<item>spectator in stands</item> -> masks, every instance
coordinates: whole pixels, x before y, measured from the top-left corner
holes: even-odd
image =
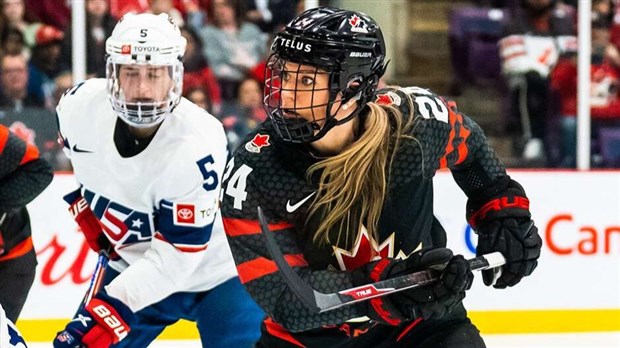
[[[173,0],[149,0],[150,12],[157,15],[163,13],[168,14],[174,23],[179,27],[184,27],[185,23],[182,13],[178,9],[174,7]]]
[[[221,87],[222,95],[225,100],[235,100],[237,90],[240,83],[249,71],[258,64],[265,55],[266,47],[266,35],[255,25],[242,20],[239,14],[239,3],[234,0],[212,0],[209,13],[211,24],[204,27],[199,33],[205,46],[204,52]]]
[[[86,0],[85,6],[86,14],[86,70],[88,77],[96,77],[101,78],[105,77],[105,39],[109,37],[116,23],[116,19],[112,17],[109,11],[108,0]],[[61,70],[70,70],[72,66],[72,37],[71,33],[72,27],[70,23],[65,32],[64,39],[62,43],[61,64]]]
[[[71,11],[69,7],[69,1],[49,0],[26,0],[26,7],[28,11],[32,13],[33,16],[45,24],[51,25],[62,30],[64,30],[71,20]]]
[[[204,54],[204,46],[197,34],[193,29],[188,27],[181,29],[181,33],[187,40],[186,52],[184,58],[184,76],[183,81],[184,93],[186,93],[191,89],[199,88],[208,94],[211,108],[210,111],[217,115],[221,109],[222,100],[220,88],[218,82],[211,69]]]
[[[197,105],[211,113],[211,102],[207,93],[200,87],[194,87],[189,89],[184,93],[184,97],[185,97],[192,102]],[[216,116],[218,115],[213,115]]]
[[[224,126],[229,143],[229,148],[232,152],[238,146],[240,141],[259,124],[266,120],[267,116],[263,103],[263,95],[261,85],[255,80],[251,78],[246,78],[239,84],[238,96],[235,101],[225,103],[220,118]]]
[[[148,0],[109,0],[110,10],[113,17],[118,18],[122,17],[126,13],[141,13],[149,11],[150,5]]]
[[[58,74],[54,80],[55,89],[53,95],[54,105],[58,105],[58,103],[63,94],[68,90],[74,85],[71,71],[65,70]]]
[[[291,21],[296,16],[296,12],[299,0],[249,0],[247,10],[245,14],[245,18],[256,25],[265,32],[272,33],[280,31],[284,25]]]
[[[620,64],[620,54],[615,46],[610,43],[610,23],[606,17],[596,17],[592,23],[591,86],[590,90],[592,127],[594,131],[599,125],[620,124],[620,72],[618,68]],[[561,103],[561,167],[575,168],[576,164],[576,134],[577,124],[576,120],[577,108],[577,65],[575,59],[566,59],[560,61],[551,75],[551,84],[554,90],[559,94]]]
[[[556,0],[522,0],[522,11],[516,12],[506,29],[505,36],[500,42],[500,55],[502,59],[502,69],[510,88],[512,110],[521,122],[523,137],[523,144],[522,156],[526,160],[544,161],[545,157],[544,141],[547,134],[546,124],[548,120],[550,106],[549,101],[550,93],[549,74],[557,62],[559,57],[574,53],[576,49],[576,42],[574,20],[567,11],[566,5],[559,5]]]
[[[53,26],[43,25],[38,29],[36,36],[36,44],[33,48],[29,66],[29,72],[30,76],[29,83],[29,90],[43,98],[45,107],[52,111],[55,107],[53,100],[53,95],[55,88],[54,78],[61,72],[61,47],[64,36],[63,32]]]
[[[252,130],[259,124],[266,120],[267,116],[263,103],[263,93],[262,88],[258,81],[247,77],[240,85],[238,95],[238,104],[245,116],[247,126]]]
[[[2,9],[1,13],[2,19],[2,31],[4,36],[4,32],[12,28],[17,30],[23,34],[25,43],[28,48],[32,48],[35,43],[35,39],[36,31],[40,25],[40,23],[30,20],[29,20],[31,16],[26,14],[26,8],[23,0],[2,0]]]
[[[599,20],[603,20],[608,22],[610,26],[613,20],[614,14],[614,5],[611,0],[592,0],[592,21]]]
[[[29,55],[29,51],[26,47],[23,33],[15,28],[7,28],[6,30],[2,31],[0,40],[2,45],[2,51],[6,54],[19,54],[23,53],[27,58]]]
[[[0,108],[12,110],[17,112],[21,111],[24,107],[31,106],[36,106],[41,107],[44,105],[43,100],[32,94],[28,93],[28,83],[29,77],[27,61],[23,54],[5,54],[0,59],[0,79],[1,83],[0,100]]]

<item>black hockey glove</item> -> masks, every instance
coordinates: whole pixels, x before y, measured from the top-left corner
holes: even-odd
[[[496,280],[494,270],[483,270],[483,282],[488,286],[492,285],[496,288],[504,288],[513,286],[520,282],[522,278],[531,274],[537,266],[537,260],[541,254],[542,240],[532,219],[529,209],[529,202],[522,187],[516,181],[510,180],[507,187],[482,203],[470,198],[467,209],[469,223],[478,234],[477,255],[498,251],[502,253],[506,259],[506,263],[503,267],[501,276]]]
[[[452,251],[444,248],[420,250],[405,260],[387,259],[372,262],[354,271],[354,283],[358,286],[415,272],[429,269],[436,272],[439,278],[437,282],[420,287],[402,291],[391,295],[375,298],[365,301],[367,308],[367,316],[376,321],[389,325],[398,325],[404,321],[420,318],[428,319],[441,317],[451,311],[453,307],[460,303],[465,296],[465,290],[469,289],[473,280],[473,276],[468,262],[461,255],[453,256]]]

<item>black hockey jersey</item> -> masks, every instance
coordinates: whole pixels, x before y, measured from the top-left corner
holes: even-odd
[[[8,260],[22,256],[34,248],[31,238],[30,221],[26,206],[30,202],[44,190],[52,181],[53,173],[49,164],[44,160],[40,158],[38,149],[32,144],[27,143],[14,134],[4,125],[0,125],[0,261]]]
[[[225,227],[241,279],[255,300],[270,315],[263,324],[263,337],[272,335],[276,346],[311,346],[320,338],[321,346],[337,347],[359,344],[374,346],[366,341],[350,340],[355,336],[364,337],[363,333],[377,330],[376,324],[366,321],[356,323],[346,322],[366,315],[364,306],[353,305],[319,314],[309,311],[294,295],[280,276],[264,244],[257,218],[257,205],[262,208],[269,221],[269,225],[287,261],[307,283],[319,292],[330,293],[353,287],[350,271],[379,257],[405,258],[420,247],[446,246],[446,234],[433,215],[433,176],[439,168],[449,168],[460,187],[471,197],[506,174],[504,167],[488,144],[481,128],[469,118],[459,113],[455,105],[425,89],[411,87],[378,91],[375,103],[398,106],[406,117],[416,117],[411,131],[413,138],[405,140],[399,148],[389,173],[390,183],[379,222],[378,231],[379,240],[375,240],[363,229],[338,245],[318,245],[311,240],[319,222],[311,220],[307,223],[307,214],[317,192],[318,183],[305,177],[308,167],[319,160],[311,155],[306,146],[282,142],[269,122],[263,124],[242,142],[227,165],[224,176],[222,207]],[[413,112],[407,101],[408,96],[412,98]]]

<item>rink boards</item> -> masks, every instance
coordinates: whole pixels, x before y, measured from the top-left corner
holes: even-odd
[[[531,202],[531,210],[545,244],[538,269],[515,288],[500,290],[485,287],[478,275],[465,301],[473,321],[485,333],[534,333],[620,331],[620,171],[579,172],[561,171],[510,171],[511,175],[525,186]],[[67,211],[62,196],[78,186],[71,174],[57,174],[49,188],[29,206],[32,222],[34,243],[38,253],[38,273],[18,325],[29,341],[49,341],[73,314],[83,295],[96,261],[96,255],[89,251],[80,232]],[[466,198],[454,182],[449,172],[439,172],[435,179],[435,213],[448,233],[449,247],[467,257],[473,256],[476,238],[465,222],[465,208]],[[167,330],[164,337],[174,339],[196,338],[198,334],[191,323],[183,322]]]

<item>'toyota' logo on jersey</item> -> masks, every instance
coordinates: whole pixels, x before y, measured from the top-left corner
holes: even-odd
[[[256,134],[252,140],[245,145],[245,149],[250,152],[256,153],[260,153],[262,147],[266,147],[271,145],[269,142],[269,135],[266,135]]]
[[[178,223],[191,224],[195,224],[195,206],[192,204],[178,204],[175,206],[176,222]]]

